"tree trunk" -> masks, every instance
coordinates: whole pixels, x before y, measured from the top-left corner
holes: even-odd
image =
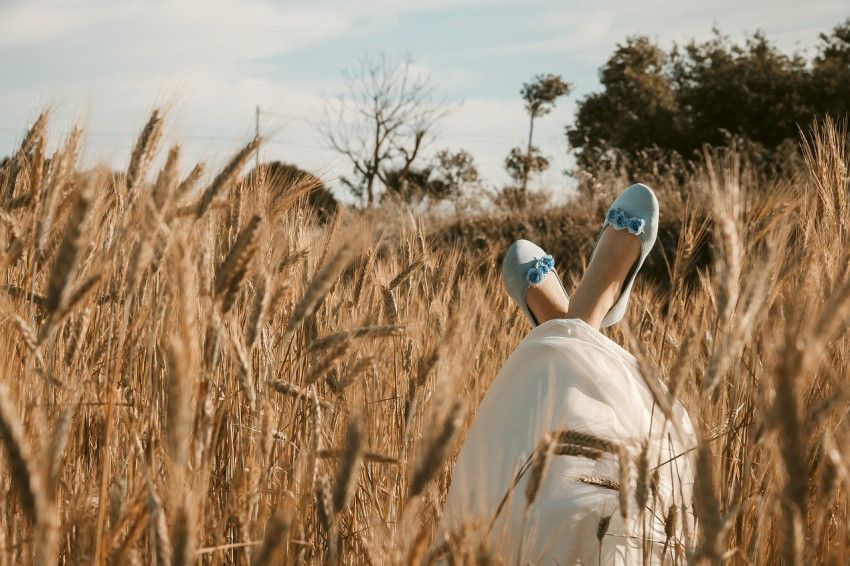
[[[374,174],[369,176],[366,187],[367,191],[367,208],[372,208],[374,201]]]
[[[530,116],[530,121],[526,160],[523,169],[522,192],[526,192],[531,165],[532,141],[533,133],[534,115],[533,112]]]
[[[368,199],[367,208],[372,209],[374,202],[374,179],[379,174],[381,163],[380,153],[381,147],[381,143],[382,123],[379,112],[376,112],[374,118],[375,124],[374,139],[372,151],[372,166],[367,184],[367,191]]]

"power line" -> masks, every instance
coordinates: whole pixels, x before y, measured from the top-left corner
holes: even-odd
[[[436,137],[438,145],[444,145],[456,143],[471,142],[478,144],[486,144],[502,146],[519,143],[519,140],[505,140],[484,135],[478,136],[469,136],[453,135]],[[244,138],[234,136],[196,135],[179,136],[179,139],[187,141],[215,141],[235,143],[245,142]],[[138,133],[128,133],[85,130],[84,134],[89,137],[131,140],[137,138]],[[322,150],[330,150],[330,147],[310,143],[269,139],[264,142],[264,145],[283,146],[288,146]],[[544,138],[535,142],[556,144],[564,141],[557,138]],[[20,129],[6,126],[0,126],[0,130],[20,135]]]
[[[261,114],[269,115],[297,120],[307,120],[301,116],[289,113],[286,113],[268,110],[260,108],[259,110]]]
[[[503,146],[523,142],[520,135],[514,136],[506,133],[492,134],[459,133],[453,132],[437,136],[437,143],[446,144],[469,142]],[[245,138],[234,136],[210,135],[186,135],[178,137],[182,140],[191,141],[215,141],[235,143],[243,142]],[[97,138],[125,139],[129,140],[136,139],[138,133],[92,130],[83,130],[86,136]],[[310,143],[270,139],[265,141],[265,145],[298,147],[307,149],[330,150],[329,147]],[[256,106],[255,113],[255,136],[261,131],[260,117],[265,114],[298,119],[303,119],[294,115],[269,111]],[[561,138],[549,136],[545,138],[538,138],[535,142],[540,143],[556,144],[565,141]],[[0,126],[0,130],[20,135],[23,133],[20,128],[11,126]]]
[[[84,130],[84,135],[97,138],[127,139],[128,140],[137,139],[138,133],[107,132],[103,131]],[[209,135],[203,136],[191,135],[180,136],[180,140],[193,141],[212,141],[235,142],[245,142],[244,138],[233,136],[217,136]],[[330,149],[323,146],[312,144],[271,139],[264,142],[267,145],[276,145],[291,146],[318,149]],[[0,126],[0,130],[11,132],[17,134],[21,132],[18,128],[6,126]]]

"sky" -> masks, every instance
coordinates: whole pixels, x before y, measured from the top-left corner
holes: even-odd
[[[527,118],[518,90],[539,73],[556,73],[572,85],[571,95],[535,124],[535,142],[552,160],[552,167],[535,182],[538,187],[569,186],[563,170],[572,164],[563,130],[572,121],[577,100],[599,88],[598,69],[626,36],[644,33],[664,46],[710,37],[714,26],[737,41],[760,29],[784,51],[811,51],[820,34],[850,16],[847,0],[679,0],[675,2],[654,0],[308,0],[0,0],[0,155],[12,152],[39,110],[52,109],[51,134],[55,144],[73,124],[82,124],[87,132],[83,163],[106,161],[117,167],[125,166],[132,145],[153,107],[167,109],[166,141],[183,145],[187,168],[197,159],[217,167],[253,135],[256,106],[261,108],[261,129],[270,136],[261,158],[286,161],[315,172],[331,182],[350,173],[351,165],[328,148],[314,127],[327,99],[340,91],[344,71],[353,67],[364,54],[409,55],[433,85],[435,96],[450,107],[427,151],[467,149],[474,155],[484,180],[495,185],[507,182],[502,161],[513,146],[522,145],[527,136]]]

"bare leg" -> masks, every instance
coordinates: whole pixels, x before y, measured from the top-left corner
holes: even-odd
[[[619,297],[625,278],[640,255],[640,240],[626,230],[616,230],[607,226],[598,244],[594,257],[584,274],[570,301],[567,318],[579,318],[598,330],[604,317]]]
[[[558,275],[554,271],[550,271],[538,285],[530,285],[526,292],[526,301],[530,310],[540,324],[552,319],[561,318],[566,318],[570,303],[564,294],[561,285],[557,279]]]

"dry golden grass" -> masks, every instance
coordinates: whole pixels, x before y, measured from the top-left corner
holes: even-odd
[[[171,149],[160,173],[149,170],[159,157],[162,116],[156,112],[140,134],[125,174],[75,170],[78,131],[48,160],[45,156],[47,115],[36,120],[17,153],[0,171],[0,264],[5,272],[0,293],[0,564],[295,563],[299,562],[426,563],[445,553],[456,561],[513,561],[460,536],[432,541],[458,441],[492,379],[528,327],[500,287],[496,267],[498,244],[473,252],[447,246],[419,218],[349,212],[324,228],[316,223],[301,197],[312,188],[309,179],[283,186],[240,180],[241,168],[260,140],[253,140],[203,187],[201,166],[181,180],[178,148]],[[756,184],[734,154],[714,155],[690,182],[691,200],[664,209],[681,215],[679,243],[669,265],[670,288],[662,290],[641,279],[625,321],[610,334],[637,354],[649,383],[658,378],[668,386],[651,388],[662,411],[677,396],[689,410],[701,437],[694,505],[700,526],[691,562],[846,564],[850,542],[847,457],[850,444],[847,323],[850,312],[850,232],[846,133],[828,122],[813,129],[804,147],[807,166],[791,178]],[[640,475],[636,493],[625,493],[628,477],[581,479],[620,492],[627,508],[644,506],[652,495],[652,462],[622,460]],[[702,238],[711,238],[715,262],[686,283]],[[532,474],[540,476],[560,448],[549,442]],[[658,510],[669,526],[677,520],[677,508]],[[710,233],[694,218],[714,217]],[[587,440],[567,439],[567,446],[585,447]],[[597,529],[600,541],[609,527],[604,520]]]

